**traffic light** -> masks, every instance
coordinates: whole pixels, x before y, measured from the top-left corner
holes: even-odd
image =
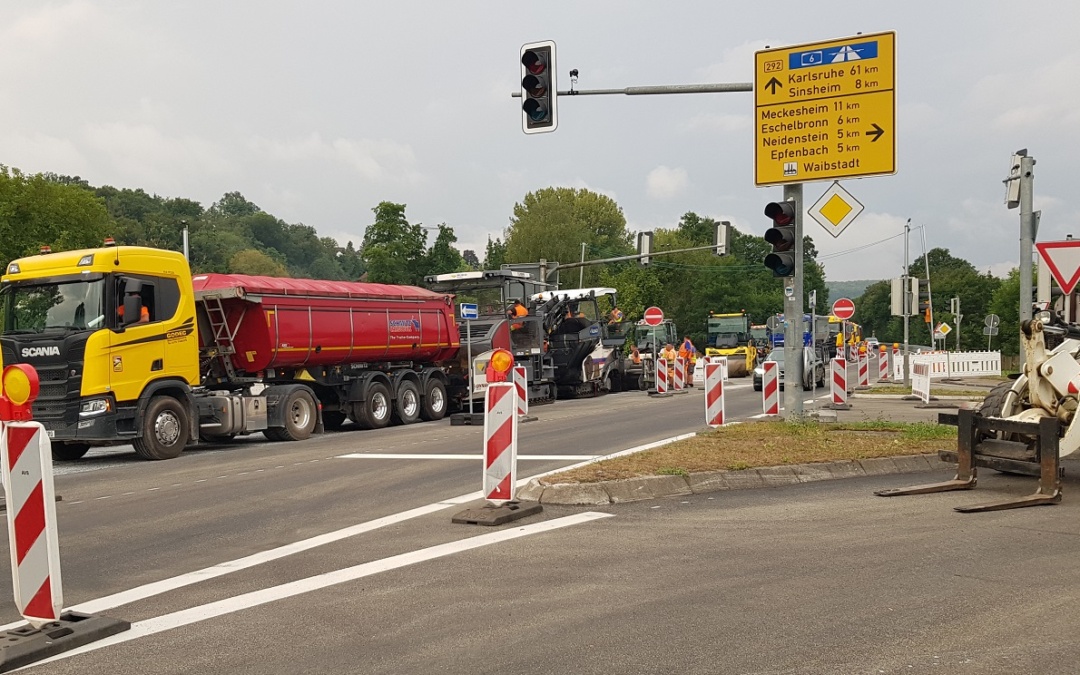
[[[918,315],[922,316],[925,323],[932,323],[932,314],[929,290],[928,288],[924,290],[920,289],[919,294]]]
[[[524,44],[521,49],[521,73],[522,127],[525,134],[551,132],[557,128],[556,47],[553,40]]]
[[[772,220],[773,224],[764,235],[765,241],[772,245],[772,251],[764,259],[764,265],[771,269],[775,277],[795,277],[796,264],[795,247],[795,221],[797,205],[794,200],[779,202],[772,202],[766,205],[763,213]]]

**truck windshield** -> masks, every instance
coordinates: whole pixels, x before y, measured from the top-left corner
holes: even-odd
[[[77,280],[37,285],[9,285],[3,289],[3,333],[39,333],[57,331],[70,331],[93,330],[104,327],[104,300],[105,284],[103,279],[90,280]]]
[[[748,328],[747,321],[743,315],[735,317],[709,317],[707,324],[709,346],[714,346],[718,348],[732,348],[746,343],[749,336],[747,332]]]

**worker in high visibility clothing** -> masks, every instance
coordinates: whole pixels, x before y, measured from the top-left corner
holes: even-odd
[[[673,381],[675,360],[678,355],[678,353],[671,343],[666,343],[664,348],[661,352],[660,357],[666,360],[666,364],[668,373],[668,379],[669,385]]]
[[[528,311],[521,300],[514,300],[513,304],[507,312],[508,318],[513,319],[522,317],[528,315]],[[517,330],[522,328],[523,324],[521,322],[511,323],[511,330]]]
[[[609,324],[617,324],[622,322],[624,318],[624,313],[618,307],[614,307],[610,313]]]
[[[688,336],[684,336],[684,340],[678,351],[678,356],[684,359],[687,365],[686,370],[687,385],[693,387],[693,374],[696,362],[696,358],[697,354],[696,349],[690,340]]]

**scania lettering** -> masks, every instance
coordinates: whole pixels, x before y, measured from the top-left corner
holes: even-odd
[[[22,348],[21,353],[24,358],[46,356],[60,356],[60,347],[54,345],[54,346]]]

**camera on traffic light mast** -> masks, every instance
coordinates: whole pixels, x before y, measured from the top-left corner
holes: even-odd
[[[524,44],[521,49],[521,68],[522,130],[527,134],[550,132],[557,128],[556,49],[554,41],[543,41]]]
[[[773,225],[765,232],[764,239],[772,246],[772,250],[764,259],[764,265],[771,270],[776,277],[794,277],[796,272],[795,235],[795,221],[797,205],[795,201],[790,200],[779,202],[772,202],[766,205],[764,214],[773,221]]]

